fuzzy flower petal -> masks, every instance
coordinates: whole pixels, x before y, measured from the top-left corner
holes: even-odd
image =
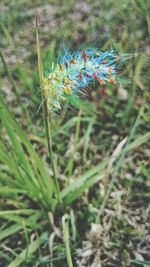
[[[71,54],[67,54],[62,57],[59,62],[55,67],[53,66],[52,70],[49,74],[48,77],[44,78],[43,85],[43,91],[45,96],[48,100],[51,109],[57,110],[61,108],[61,103],[65,96],[70,95],[78,96],[81,94],[86,94],[86,90],[88,87],[96,84],[105,85],[109,83],[114,84],[116,83],[117,67],[118,62],[122,61],[122,57],[117,55],[113,50],[108,51],[104,52],[99,52],[98,50],[90,49],[85,49],[87,50],[78,51]]]

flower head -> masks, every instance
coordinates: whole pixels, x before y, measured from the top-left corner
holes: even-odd
[[[81,94],[86,94],[86,91],[89,86],[93,86],[94,89],[96,83],[102,85],[111,84],[115,84],[117,81],[116,73],[117,75],[117,64],[122,58],[116,54],[113,50],[102,52],[92,49],[85,49],[87,50],[78,51],[71,54],[66,54],[61,58],[59,63],[55,67],[53,63],[52,69],[48,76],[43,80],[43,92],[45,96],[48,100],[50,108],[57,110],[61,108],[61,103],[63,99],[67,98],[68,95],[74,96],[78,96]]]

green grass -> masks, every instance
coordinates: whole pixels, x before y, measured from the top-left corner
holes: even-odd
[[[141,252],[148,249],[149,224],[150,176],[149,160],[150,122],[150,94],[149,87],[150,77],[148,40],[150,32],[150,2],[145,0],[121,1],[57,1],[40,0],[32,3],[25,1],[4,1],[0,2],[1,8],[0,31],[1,43],[0,62],[1,66],[0,73],[0,194],[0,266],[18,266],[25,267],[36,266],[67,267],[78,266],[77,261],[84,261],[86,266],[91,266],[98,253],[98,248],[101,247],[101,257],[102,266],[125,266],[129,267],[144,266],[149,266],[150,259],[148,254]],[[112,47],[121,52],[138,54],[134,57],[125,61],[120,74],[120,86],[109,88],[106,94],[93,93],[92,98],[77,103],[72,99],[68,97],[68,104],[64,104],[59,114],[51,113],[51,131],[53,160],[56,168],[56,173],[62,204],[58,200],[53,166],[48,151],[42,111],[43,105],[40,93],[40,84],[38,74],[35,17],[36,6],[38,6],[38,14],[40,50],[44,71],[48,71],[49,67],[63,51],[63,47],[69,46],[73,50],[83,46],[98,46],[102,51]],[[101,226],[102,238],[90,230],[93,224],[97,227]],[[90,257],[85,257],[88,245],[92,246],[94,252]],[[47,125],[49,130],[49,121]]]

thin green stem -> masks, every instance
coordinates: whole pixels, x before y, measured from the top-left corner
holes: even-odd
[[[50,118],[50,114],[49,112],[47,100],[43,93],[43,78],[44,80],[43,73],[43,68],[41,58],[40,50],[40,46],[38,30],[38,26],[37,9],[36,11],[36,43],[37,47],[38,63],[39,76],[40,82],[40,86],[41,90],[42,100],[44,100],[43,115],[44,115],[45,129],[46,133],[48,150],[52,166],[53,174],[53,178],[56,189],[57,197],[58,197],[58,201],[60,204],[62,203],[60,194],[60,190],[59,185],[56,174],[56,170],[55,168],[53,152],[52,147],[51,129]]]
[[[70,160],[68,164],[67,169],[69,173],[69,177],[72,175],[73,169],[74,164],[75,154],[77,150],[77,146],[79,138],[80,124],[81,120],[82,110],[80,109],[78,113],[78,118],[76,126],[74,139],[73,152],[71,156]]]
[[[60,189],[57,177],[55,164],[53,152],[52,147],[51,129],[50,120],[50,116],[48,108],[48,105],[46,100],[45,98],[44,107],[44,116],[45,126],[47,141],[48,150],[52,166],[54,182],[56,187],[56,191],[58,199],[58,201],[61,205],[62,200],[61,202]]]

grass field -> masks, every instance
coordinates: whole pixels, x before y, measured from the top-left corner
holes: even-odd
[[[94,0],[72,0],[64,1],[58,0],[16,1],[0,0],[0,7],[0,156],[0,267],[7,267],[61,267],[146,267],[150,265],[150,134],[150,1],[146,0]],[[39,72],[38,53],[42,62],[44,73],[48,73],[51,66],[68,50],[72,51],[92,47],[102,51],[106,51],[112,48],[120,54],[131,54],[126,61],[121,65],[119,73],[119,82],[111,86],[105,91],[99,87],[87,94],[77,106],[69,103],[69,101],[63,102],[61,110],[47,115],[44,108],[45,104],[41,94]],[[36,17],[38,22],[38,30],[36,26]]]

